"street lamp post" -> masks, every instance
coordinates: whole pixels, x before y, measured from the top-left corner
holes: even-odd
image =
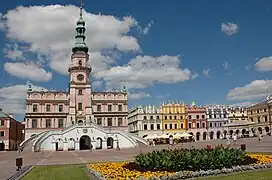
[[[271,120],[271,112],[269,102],[267,101],[268,112],[269,124],[269,136],[271,136],[271,125],[272,127]]]

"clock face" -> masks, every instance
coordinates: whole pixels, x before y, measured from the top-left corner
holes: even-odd
[[[78,76],[77,74],[77,78],[80,82],[81,81],[84,79],[84,75],[80,74]]]

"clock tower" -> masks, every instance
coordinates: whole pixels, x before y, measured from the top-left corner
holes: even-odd
[[[70,75],[69,90],[69,114],[67,118],[67,127],[75,123],[89,123],[93,122],[94,118],[92,111],[92,97],[91,99],[92,93],[91,89],[90,74],[92,69],[88,62],[89,59],[88,48],[85,42],[85,33],[86,29],[85,26],[85,22],[82,16],[82,5],[81,3],[80,12],[80,16],[77,22],[76,30],[75,43],[74,47],[72,48],[71,63],[68,70]]]

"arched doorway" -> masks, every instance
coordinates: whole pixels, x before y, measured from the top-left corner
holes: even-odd
[[[242,131],[242,135],[245,135],[246,133],[246,129],[243,129]]]
[[[58,138],[55,144],[55,150],[58,151],[63,151],[64,145],[63,141],[60,137],[59,140]]]
[[[269,133],[269,127],[267,125],[265,128],[266,133]]]
[[[227,130],[225,130],[224,133],[224,140],[226,138],[227,134]]]
[[[231,137],[233,134],[233,130],[230,130],[229,132]]]
[[[98,137],[97,136],[96,143],[96,149],[102,149],[102,138]]]
[[[112,149],[113,147],[113,141],[114,141],[112,137],[108,137],[107,140],[107,149]]]
[[[219,136],[221,136],[221,132],[219,131],[217,131],[217,139],[218,139],[222,138]]]
[[[207,132],[203,132],[203,140],[206,140],[207,138]]]
[[[92,148],[91,142],[91,138],[89,136],[85,135],[83,135],[80,139],[80,150],[87,150]]]
[[[195,135],[191,132],[187,133],[193,136],[189,137],[190,140],[192,140],[194,136]]]
[[[236,131],[236,135],[238,135],[240,132],[238,128]]]
[[[5,146],[4,142],[0,142],[0,151],[4,151],[5,150]]]
[[[262,134],[262,128],[260,127],[258,128],[259,134]]]
[[[210,140],[213,140],[214,136],[214,132],[212,130],[210,133]]]
[[[78,120],[78,124],[83,124],[83,120]]]
[[[75,140],[72,138],[70,138],[68,142],[68,151],[72,151],[75,150]]]
[[[197,132],[196,135],[196,141],[199,141],[200,139],[200,132]]]

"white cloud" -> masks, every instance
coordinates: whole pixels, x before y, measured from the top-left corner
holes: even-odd
[[[21,6],[9,11],[1,18],[0,22],[4,27],[8,39],[11,40],[10,43],[14,43],[19,45],[28,46],[24,49],[24,53],[38,53],[44,57],[46,63],[54,70],[62,74],[68,74],[67,70],[70,62],[71,48],[74,43],[75,28],[79,13],[79,8],[71,5],[66,6],[56,5],[51,5],[47,6],[37,6],[23,7]],[[138,23],[134,18],[130,17],[117,18],[109,15],[94,14],[88,13],[84,11],[83,15],[87,25],[87,30],[86,34],[87,38],[87,44],[90,48],[90,54],[93,67],[94,70],[106,68],[114,60],[109,60],[109,57],[102,55],[101,52],[115,50],[123,52],[132,51],[139,51],[140,47],[137,39],[129,34],[133,28],[139,29]],[[15,50],[19,49],[22,51],[20,46],[18,47],[9,49],[8,48],[6,56],[12,59],[16,59],[17,57],[22,55],[22,53]],[[104,58],[104,62],[100,60]]]
[[[103,82],[101,81],[94,81],[93,83],[92,81],[92,85],[94,88],[98,88],[102,86]]]
[[[0,106],[3,110],[4,112],[18,114],[23,114],[26,112],[25,108],[25,104],[26,94],[28,87],[28,85],[12,85],[6,87],[0,88]],[[42,90],[46,91],[46,89],[42,87],[34,85],[32,85],[32,89],[35,90],[41,91]]]
[[[250,71],[251,67],[250,65],[246,65],[245,68],[246,71]]]
[[[225,70],[229,68],[229,62],[228,61],[224,61],[223,65],[223,69],[225,69]]]
[[[148,93],[142,92],[132,92],[128,94],[129,99],[138,99],[149,98],[152,96]]]
[[[247,100],[258,99],[266,97],[267,95],[271,93],[272,85],[272,80],[256,80],[242,87],[237,87],[229,91],[229,92],[227,95],[227,99],[232,100]]]
[[[47,72],[45,69],[41,68],[34,64],[29,64],[18,62],[14,63],[8,62],[4,64],[4,68],[9,74],[13,76],[20,77],[20,78],[35,81],[48,81],[52,79],[52,74],[51,72]]]
[[[238,25],[230,22],[226,23],[222,23],[221,26],[221,32],[229,36],[233,35],[237,33],[238,33],[239,28]]]
[[[156,83],[173,83],[182,82],[188,80],[192,78],[192,74],[190,70],[185,68],[184,70],[179,67],[180,61],[179,56],[171,56],[165,55],[157,57],[147,56],[138,56],[132,59],[128,64],[124,66],[120,66],[112,67],[106,70],[97,72],[95,75],[95,78],[102,79],[106,82],[106,86],[110,88],[120,88],[120,82],[126,82],[128,88],[143,88],[148,87]]]
[[[203,71],[202,72],[205,77],[211,77],[210,74],[210,70],[212,69],[208,68],[210,69],[203,69]]]
[[[264,57],[259,60],[255,65],[256,70],[259,71],[272,71],[272,56],[268,57]]]
[[[229,105],[229,106],[234,107],[248,107],[253,105],[257,103],[256,102],[248,101],[243,101],[245,102],[241,102]]]
[[[143,27],[142,33],[143,35],[147,35],[150,29],[154,23],[154,21],[150,21],[152,22],[149,22],[147,26],[144,28]]]

